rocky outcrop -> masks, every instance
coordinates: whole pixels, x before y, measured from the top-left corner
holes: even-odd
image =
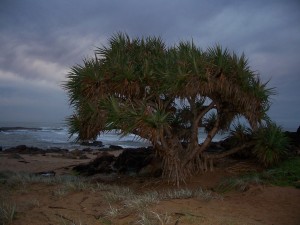
[[[88,175],[92,175],[100,173],[110,173],[115,172],[115,170],[113,166],[114,162],[115,164],[116,158],[114,155],[108,153],[108,152],[104,152],[100,154],[99,153],[98,157],[89,163],[87,164],[81,164],[74,167],[73,170],[80,173],[81,174]]]
[[[139,173],[141,169],[148,165],[152,162],[154,161],[155,157],[154,151],[150,148],[139,148],[137,149],[127,149],[122,152],[116,160],[114,166],[118,172],[123,173]]]
[[[88,175],[92,175],[100,173],[111,173],[116,172],[114,173],[129,174],[134,174],[144,176],[161,176],[161,161],[155,157],[154,151],[150,148],[140,148],[136,149],[125,149],[117,158],[111,154],[107,152],[103,152],[94,160],[87,164],[82,164],[74,167],[73,170],[82,174]]]
[[[44,154],[45,152],[50,153],[65,153],[69,151],[67,149],[55,148],[54,147],[52,148],[47,149],[47,150],[35,147],[32,147],[24,145],[20,145],[18,146],[12,147],[5,150],[5,152],[11,153],[28,154]]]
[[[297,131],[298,132],[285,132],[285,135],[289,138],[290,144],[289,148],[288,149],[290,154],[293,155],[300,155],[300,126]]]
[[[122,150],[123,148],[123,147],[116,145],[111,145],[110,144],[109,149],[114,150]]]

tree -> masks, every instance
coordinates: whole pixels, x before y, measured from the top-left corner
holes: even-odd
[[[290,143],[290,141],[283,131],[281,127],[272,122],[267,123],[262,125],[253,136],[255,143],[253,147],[253,151],[258,160],[262,164],[266,167],[269,167],[279,163],[287,154],[287,148]]]
[[[207,160],[219,157],[218,155],[211,156],[206,152],[213,138],[217,133],[228,129],[234,119],[241,116],[246,117],[254,131],[266,117],[266,113],[269,107],[269,96],[274,93],[272,88],[267,88],[267,83],[262,83],[257,74],[249,68],[247,60],[244,54],[240,56],[218,45],[202,50],[192,42],[181,42],[175,46],[167,47],[162,39],[154,37],[138,38],[131,39],[127,34],[118,33],[110,38],[108,45],[95,49],[95,58],[85,59],[82,65],[73,66],[67,77],[67,81],[64,86],[68,93],[71,105],[75,108],[74,114],[68,120],[71,134],[78,133],[78,140],[88,140],[95,139],[101,131],[117,129],[123,134],[133,133],[151,141],[157,154],[163,161],[163,176],[174,181],[178,184],[194,173],[205,170],[207,166]],[[199,143],[198,136],[199,128],[204,128],[207,132],[203,143]]]

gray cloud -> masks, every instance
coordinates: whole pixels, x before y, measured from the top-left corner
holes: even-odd
[[[67,98],[60,86],[69,68],[73,65],[81,62],[84,57],[92,55],[95,47],[106,43],[107,38],[114,33],[120,31],[126,32],[131,36],[143,36],[152,35],[161,36],[170,46],[181,40],[193,40],[198,45],[203,48],[219,43],[226,47],[239,53],[245,52],[252,68],[260,73],[264,82],[271,78],[270,85],[277,87],[278,95],[274,97],[274,102],[270,112],[271,117],[283,126],[294,128],[300,124],[299,112],[300,104],[298,87],[300,83],[298,68],[300,47],[300,30],[298,25],[300,4],[295,0],[279,1],[259,1],[217,0],[207,1],[189,0],[185,1],[173,0],[160,1],[156,0],[149,1],[131,0],[126,1],[108,0],[71,1],[63,0],[42,1],[38,0],[2,0],[0,10],[0,121],[29,120],[61,120],[71,111],[67,103]]]

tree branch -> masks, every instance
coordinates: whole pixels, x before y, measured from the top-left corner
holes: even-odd
[[[210,130],[205,140],[200,147],[196,148],[190,153],[189,157],[185,160],[184,165],[186,165],[198,154],[199,154],[205,150],[206,150],[210,143],[211,143],[212,139],[218,131],[219,129],[219,123],[220,121],[218,116],[217,119],[212,130]]]
[[[192,127],[193,125],[192,130],[192,134],[191,141],[197,143],[198,145],[198,127],[200,126],[198,126],[200,119],[202,119],[205,114],[209,111],[215,107],[215,103],[212,101],[204,110],[199,113],[193,122]]]
[[[249,142],[244,144],[231,149],[227,151],[223,151],[223,152],[215,154],[215,153],[213,154],[205,153],[204,157],[207,159],[217,159],[222,158],[235,153],[243,149],[251,146],[255,144],[253,141],[251,142]]]

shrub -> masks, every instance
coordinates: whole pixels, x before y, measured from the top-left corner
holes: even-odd
[[[274,123],[271,122],[261,127],[255,132],[254,137],[255,143],[254,147],[253,152],[257,158],[264,166],[269,167],[276,164],[282,160],[286,155],[286,150],[289,143],[289,141],[286,135],[282,132],[282,128]]]

